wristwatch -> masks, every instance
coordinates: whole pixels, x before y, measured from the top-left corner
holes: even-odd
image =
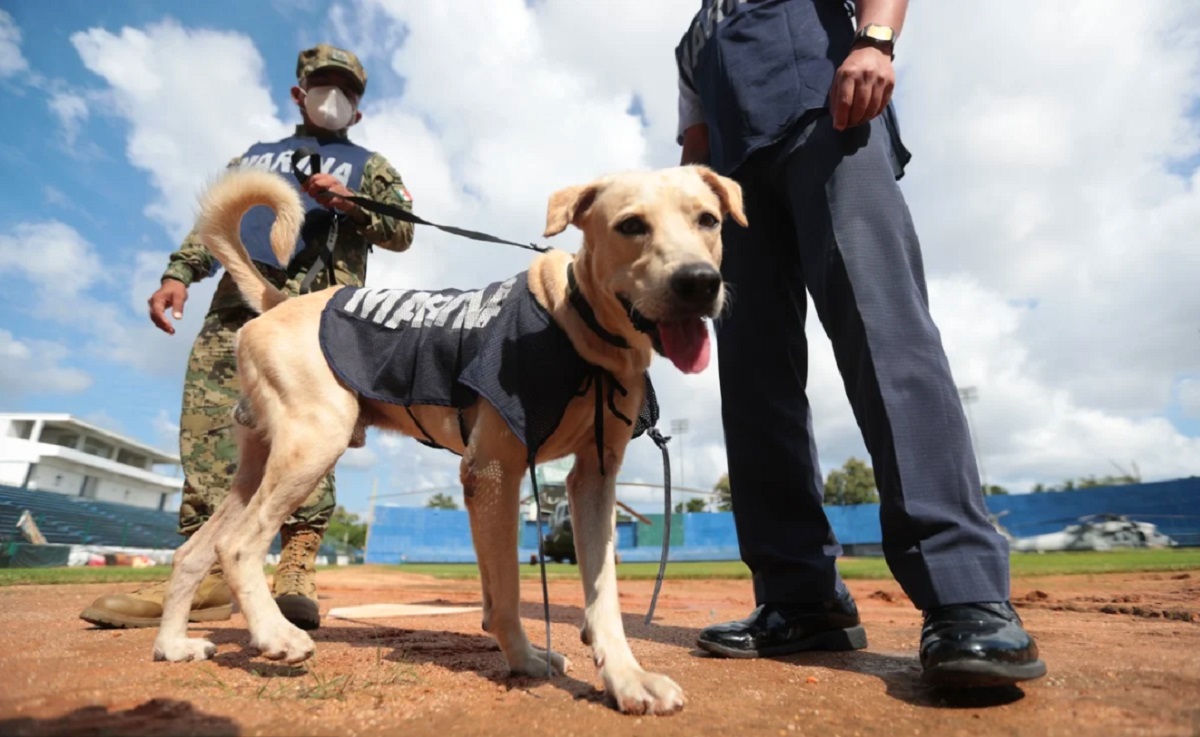
[[[858,29],[852,42],[856,45],[860,43],[878,48],[894,59],[894,49],[896,34],[892,28],[879,24],[869,23]]]

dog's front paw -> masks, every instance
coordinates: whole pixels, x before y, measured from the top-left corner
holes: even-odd
[[[282,660],[289,664],[297,664],[310,658],[315,652],[315,645],[311,637],[305,632],[283,620],[282,624],[269,627],[266,632],[252,633],[250,646],[266,658],[272,660]]]
[[[547,651],[530,646],[520,656],[509,663],[510,675],[517,676],[526,676],[543,678],[547,676]],[[554,675],[562,675],[570,670],[570,661],[561,654],[551,651],[549,655],[550,664]]]
[[[153,660],[158,661],[181,662],[206,660],[214,656],[216,652],[216,646],[210,641],[203,639],[185,637],[174,639],[164,640],[160,639],[155,641],[153,652]]]
[[[603,677],[607,692],[611,695],[620,711],[629,714],[667,715],[682,710],[685,700],[682,689],[671,679],[664,675],[646,672],[639,668],[616,673],[604,673]]]

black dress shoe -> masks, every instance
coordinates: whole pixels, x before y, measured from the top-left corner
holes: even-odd
[[[771,657],[804,651],[841,651],[865,648],[867,644],[865,632],[861,625],[855,603],[847,592],[828,602],[809,604],[765,604],[758,607],[747,619],[711,626],[700,632],[697,645],[705,651],[726,657],[745,658]]]
[[[1040,660],[1036,643],[1024,629],[1020,618],[1009,602],[950,605],[929,610],[925,614],[921,637],[920,658],[923,668],[922,680],[932,685],[951,688],[961,688],[1005,686],[1041,677],[1046,674],[1046,665]]]

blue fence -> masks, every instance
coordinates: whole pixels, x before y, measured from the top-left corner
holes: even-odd
[[[1092,514],[1121,514],[1153,524],[1184,546],[1200,546],[1200,477],[1162,482],[1074,491],[986,497],[986,505],[1015,536],[1022,537],[1058,531],[1080,517]],[[376,508],[376,521],[370,534],[366,556],[367,563],[441,562],[475,562],[467,511],[384,506]],[[672,514],[671,561],[739,559],[736,534],[731,513]],[[849,553],[866,554],[877,552],[881,539],[878,504],[828,507],[824,509],[837,535]],[[662,539],[662,515],[647,515],[653,523],[619,522],[617,548],[624,561],[657,561]],[[519,526],[520,560],[526,560],[537,551],[536,523],[513,521]]]
[[[987,504],[992,514],[1002,514],[999,520],[1014,536],[1023,537],[1058,531],[1081,516],[1091,514],[1121,514],[1136,520],[1155,524],[1160,532],[1171,537],[1181,546],[1200,546],[1200,476],[1163,482],[1048,493],[987,497]]]

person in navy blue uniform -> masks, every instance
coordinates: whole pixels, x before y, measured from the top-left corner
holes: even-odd
[[[733,508],[742,558],[752,570],[757,607],[747,619],[712,626],[700,632],[698,645],[711,653],[732,657],[765,657],[807,650],[852,650],[867,646],[856,605],[837,572],[836,559],[842,551],[822,507],[823,488],[807,398],[806,289],[830,341],[853,410],[874,467],[880,498],[884,555],[893,574],[924,617],[919,653],[925,682],[950,687],[1006,685],[1043,676],[1047,669],[1010,602],[1008,544],[989,523],[965,417],[937,327],[931,318],[918,237],[898,184],[908,160],[891,99],[895,78],[892,61],[906,11],[906,0],[705,0],[675,51],[679,74],[679,139],[683,164],[705,163],[743,186],[749,226],[726,224],[723,274],[737,298],[717,325],[721,394]]]

